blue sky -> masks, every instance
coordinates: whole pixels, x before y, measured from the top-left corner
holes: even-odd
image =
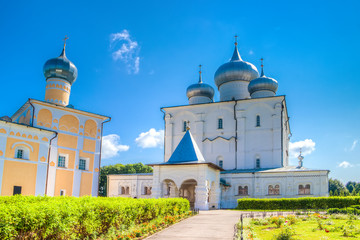
[[[2,87],[0,115],[12,115],[29,97],[42,100],[45,94],[45,79],[42,73],[42,67],[46,60],[60,54],[64,36],[68,34],[67,56],[78,67],[79,77],[73,86],[70,101],[76,108],[111,116],[113,120],[104,127],[108,148],[108,157],[101,162],[106,165],[115,163],[158,162],[163,156],[161,136],[164,125],[160,107],[187,104],[186,88],[197,81],[198,64],[203,64],[203,80],[215,88],[213,76],[217,68],[231,57],[233,49],[233,35],[238,34],[239,50],[243,59],[254,64],[259,68],[259,59],[264,56],[265,74],[279,81],[278,95],[286,95],[292,133],[291,142],[310,140],[305,143],[309,154],[305,156],[304,163],[305,167],[331,170],[330,177],[348,180],[359,181],[360,159],[360,129],[359,78],[360,34],[359,1],[239,1],[40,1],[0,1],[0,23],[1,81]],[[220,100],[217,92],[214,99]]]

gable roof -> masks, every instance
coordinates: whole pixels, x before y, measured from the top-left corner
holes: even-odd
[[[187,130],[180,142],[166,164],[170,164],[185,163],[189,162],[196,163],[202,163],[206,162],[201,152],[192,135],[189,130]]]

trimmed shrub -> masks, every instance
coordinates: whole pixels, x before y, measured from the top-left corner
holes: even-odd
[[[360,210],[352,207],[347,207],[349,208],[329,208],[327,211],[327,213],[332,214],[347,214],[360,215]]]
[[[281,210],[312,209],[317,209],[340,208],[344,208],[360,204],[360,197],[305,197],[303,198],[291,198],[269,199],[254,199],[248,198],[238,199],[238,204],[237,209],[242,210],[251,210],[249,209],[258,210]]]
[[[22,196],[18,195],[9,197],[0,197],[0,239],[11,239],[15,238],[24,239],[95,239],[102,235],[106,235],[110,229],[126,229],[135,224],[140,224],[162,216],[172,216],[185,213],[189,210],[189,202],[185,199],[176,198],[160,199],[133,199],[129,198],[75,197],[44,197]]]

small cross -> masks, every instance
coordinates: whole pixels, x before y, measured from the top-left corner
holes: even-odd
[[[187,121],[187,125],[186,130],[190,130],[190,121]]]
[[[69,39],[66,34],[64,40],[63,38],[64,43],[64,47],[66,44],[66,40]]]
[[[235,46],[237,46],[237,40],[238,36],[237,35],[233,36],[235,37]]]
[[[263,67],[263,60],[265,59],[261,58],[260,61],[261,59],[261,67]]]

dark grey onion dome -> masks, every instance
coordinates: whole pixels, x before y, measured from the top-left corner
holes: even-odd
[[[278,88],[278,83],[275,79],[267,77],[264,74],[263,70],[262,68],[261,77],[255,79],[250,82],[248,86],[248,90],[252,98],[254,93],[262,91],[263,92],[267,92],[271,94],[260,94],[256,97],[262,97],[275,96],[276,92]]]
[[[201,69],[201,64],[200,66],[199,75],[199,79],[198,83],[190,85],[187,89],[186,94],[189,100],[190,105],[191,104],[196,104],[213,102],[214,90],[211,86],[202,82]]]
[[[77,77],[77,69],[75,65],[69,60],[67,58],[65,54],[65,44],[62,52],[59,57],[50,59],[45,63],[43,69],[44,75],[46,79],[51,78],[58,78],[63,79],[67,81],[72,85],[75,81]]]
[[[246,62],[242,60],[238,51],[237,44],[235,44],[235,47],[233,55],[230,61],[220,66],[215,73],[214,80],[215,78],[215,83],[218,88],[219,89],[221,85],[228,82],[237,81],[247,81],[249,82],[254,79],[259,77],[259,74],[257,68],[252,64],[248,62]]]

